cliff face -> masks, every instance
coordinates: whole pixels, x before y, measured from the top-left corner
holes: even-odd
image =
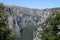
[[[9,26],[8,24],[9,28],[11,28],[15,31],[14,32],[18,33],[18,35],[20,38],[23,34],[23,29],[26,27],[30,27],[30,26],[34,27],[38,30],[37,33],[33,31],[34,32],[33,36],[34,34],[38,35],[38,31],[40,31],[42,29],[41,26],[38,26],[46,21],[46,20],[57,12],[59,12],[60,10],[59,8],[47,9],[32,9],[23,7],[11,6],[9,7],[8,5],[7,9],[8,7],[7,11],[9,12],[10,16],[8,16],[8,22]],[[37,38],[34,40],[38,40],[38,37],[34,36]]]

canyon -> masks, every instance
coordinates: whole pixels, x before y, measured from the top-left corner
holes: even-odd
[[[17,35],[17,39],[15,40],[21,40],[19,39],[24,40],[41,40],[41,36],[43,35],[39,34],[43,31],[44,25],[48,24],[46,23],[51,19],[49,18],[56,14],[56,12],[60,12],[60,8],[53,8],[39,9],[33,9],[25,7],[13,6],[5,6],[5,10],[7,11],[9,15],[7,19],[8,19],[8,27],[14,30],[15,33],[16,31]]]

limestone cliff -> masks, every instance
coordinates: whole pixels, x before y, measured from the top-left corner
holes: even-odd
[[[60,9],[59,8],[55,8],[47,9],[49,8],[45,9],[32,9],[23,7],[13,6],[6,6],[6,8],[7,10],[5,11],[9,12],[10,16],[8,16],[8,22],[9,26],[8,24],[9,28],[11,28],[15,31],[14,32],[18,33],[18,37],[22,37],[23,33],[23,29],[26,27],[31,27],[31,26],[36,28],[38,30],[33,31],[33,36],[34,36],[34,40],[38,40],[39,39],[40,40],[38,34],[39,36],[39,31],[43,30],[42,29],[41,25],[40,27],[39,25],[43,23],[49,18],[57,12],[60,12]],[[34,35],[36,34],[36,35],[35,37]]]

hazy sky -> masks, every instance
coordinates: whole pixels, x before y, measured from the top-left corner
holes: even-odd
[[[0,3],[2,3],[10,5],[14,5],[26,7],[33,8],[51,8],[56,7],[60,7],[60,0],[0,0]]]

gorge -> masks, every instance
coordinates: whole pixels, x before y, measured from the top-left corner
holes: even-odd
[[[14,30],[15,33],[16,31],[17,35],[17,39],[15,40],[21,40],[19,39],[24,40],[41,40],[41,36],[40,32],[44,31],[43,30],[43,26],[47,24],[48,20],[51,20],[49,18],[56,14],[56,12],[60,12],[60,8],[52,8],[48,9],[50,8],[42,9],[33,9],[24,7],[12,6],[5,6],[5,10],[9,13],[8,20],[8,27]]]

